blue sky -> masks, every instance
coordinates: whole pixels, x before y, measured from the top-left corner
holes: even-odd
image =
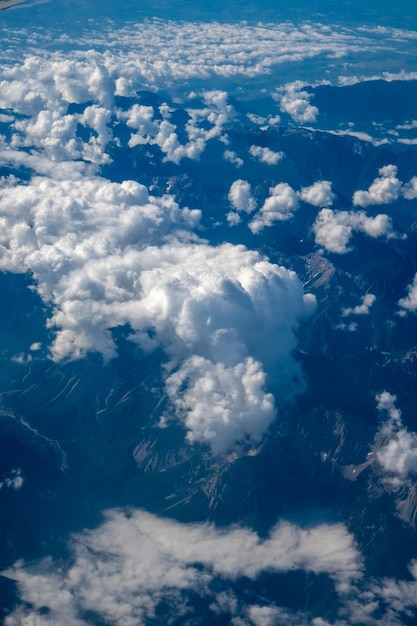
[[[260,2],[233,0],[229,2],[218,0],[211,2],[196,2],[189,0],[171,2],[167,0],[144,0],[140,2],[112,2],[88,0],[49,0],[48,4],[53,5],[53,11],[48,7],[45,12],[42,8],[42,0],[34,0],[29,2],[31,6],[30,13],[22,8],[15,10],[16,14],[13,18],[24,22],[28,20],[40,26],[46,22],[71,28],[71,24],[78,24],[84,20],[95,19],[133,20],[156,17],[163,19],[194,21],[206,21],[235,22],[245,20],[254,23],[260,21],[282,22],[287,20],[296,22],[308,20],[349,25],[380,25],[404,28],[415,28],[417,21],[415,2],[411,0],[402,0],[398,3],[387,0],[364,2],[360,0],[346,0],[342,2],[331,0],[272,0]]]

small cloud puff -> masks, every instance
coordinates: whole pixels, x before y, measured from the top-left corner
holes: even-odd
[[[11,489],[15,491],[19,491],[22,487],[24,483],[24,479],[21,468],[18,468],[13,470],[3,477],[0,483],[0,491],[4,488]]]
[[[377,458],[379,462],[383,467],[385,471],[403,478],[411,473],[415,474],[417,471],[417,433],[411,433],[405,429],[401,429],[393,434],[393,438],[385,445],[377,451]]]
[[[374,303],[377,297],[373,294],[366,294],[362,299],[362,303],[353,307],[344,308],[342,311],[342,316],[345,317],[351,315],[368,315],[371,307]]]
[[[299,198],[303,201],[317,207],[331,207],[336,196],[332,191],[332,185],[330,181],[317,181],[311,186],[302,188],[298,193]]]
[[[251,193],[251,187],[250,182],[240,179],[233,182],[230,188],[228,195],[229,202],[236,211],[250,213],[254,211],[256,207],[256,202]]]
[[[403,309],[400,314],[404,315],[408,312],[413,312],[417,311],[417,273],[416,273],[412,282],[408,287],[408,294],[406,297],[402,298],[398,301],[398,305]]]
[[[250,230],[257,235],[263,228],[272,226],[277,221],[284,221],[290,219],[295,211],[298,209],[299,203],[296,192],[286,183],[280,183],[269,190],[271,195],[266,199],[262,207],[249,224]]]
[[[408,200],[412,200],[417,198],[417,176],[413,176],[408,183],[404,184],[402,191],[404,198]]]
[[[391,221],[387,214],[380,214],[374,217],[369,217],[363,212],[334,211],[325,207],[320,211],[312,228],[315,235],[315,241],[326,250],[338,254],[346,254],[349,250],[349,242],[354,232],[361,232],[373,238],[384,236],[389,238],[394,236]]]
[[[251,625],[256,626],[277,626],[278,624],[281,626],[306,626],[305,616],[298,614],[294,614],[279,607],[275,606],[265,606],[253,605],[248,608],[247,614]],[[238,622],[232,626],[246,626],[247,622],[243,622]]]
[[[284,158],[284,152],[276,152],[267,147],[252,145],[249,149],[251,156],[266,164],[270,165],[274,165]]]
[[[295,81],[284,86],[284,87],[277,91],[275,98],[279,101],[281,111],[289,114],[295,122],[302,124],[315,122],[318,114],[318,108],[310,104],[313,93],[303,90],[306,84],[301,81]]]
[[[379,177],[374,180],[367,191],[356,191],[353,196],[353,205],[364,207],[371,205],[389,204],[397,200],[401,193],[402,184],[397,175],[397,167],[393,165],[388,165],[379,169]]]
[[[397,167],[393,165],[387,165],[379,169],[380,176],[374,180],[367,191],[355,191],[353,198],[353,204],[363,207],[374,204],[388,204],[397,200],[401,196],[408,200],[413,200],[417,198],[417,177],[413,177],[406,183],[402,183],[397,176]]]
[[[379,432],[377,438],[381,441],[376,450],[376,457],[385,472],[389,474],[389,482],[393,485],[401,486],[408,475],[417,473],[417,433],[411,432],[403,426],[401,418],[401,412],[396,406],[396,396],[385,391],[377,396],[377,407],[379,411],[384,412],[388,414],[388,420],[384,423]]]

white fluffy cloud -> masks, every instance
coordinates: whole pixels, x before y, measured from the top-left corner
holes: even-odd
[[[417,177],[415,176],[411,178],[409,182],[404,185],[402,191],[403,196],[408,200],[412,200],[417,198]]]
[[[417,177],[413,177],[406,183],[402,183],[397,176],[397,167],[393,165],[388,165],[379,169],[379,177],[374,180],[367,191],[355,191],[353,198],[353,204],[363,207],[374,204],[388,204],[397,200],[401,196],[408,200],[413,200],[417,198]]]
[[[266,164],[270,165],[274,165],[284,158],[284,153],[280,151],[281,152],[276,152],[267,147],[252,145],[249,149],[251,156]]]
[[[339,254],[343,254],[349,251],[349,242],[354,232],[361,232],[373,238],[382,237],[393,237],[393,231],[390,218],[385,214],[380,214],[372,218],[367,216],[364,212],[344,211],[334,211],[328,208],[324,208],[319,213],[316,220],[313,225],[316,243],[323,247],[327,251]]]
[[[398,425],[401,423],[401,412],[396,406],[397,397],[389,392],[384,391],[376,396],[377,404],[377,409],[388,414],[389,419],[391,424]]]
[[[74,46],[71,51],[38,51],[30,46],[22,62],[4,62],[0,64],[0,108],[14,113],[1,116],[2,121],[9,124],[12,131],[11,146],[20,148],[37,147],[47,151],[51,159],[83,159],[99,164],[109,161],[104,147],[111,138],[110,119],[118,114],[115,96],[133,97],[140,90],[176,90],[187,98],[192,82],[196,94],[204,84],[215,85],[227,78],[241,85],[243,80],[250,82],[254,77],[268,75],[281,65],[327,55],[339,57],[377,47],[376,40],[363,32],[332,31],[320,25],[299,26],[260,24],[255,26],[212,23],[204,24],[167,22],[156,20],[130,27],[103,29],[89,38],[72,41],[67,37],[65,44]],[[144,137],[160,146],[166,158],[177,163],[182,157],[198,158],[208,138],[218,132],[224,122],[226,109],[221,97],[215,96],[206,100],[207,119],[214,127],[207,132],[198,113],[189,110],[191,119],[186,129],[190,140],[183,145],[179,142],[177,128],[167,120],[142,120],[131,139],[131,145],[142,142]],[[299,82],[287,86],[280,95],[282,108],[302,123],[313,121],[317,111],[309,102],[310,95]],[[20,55],[23,43],[27,47],[27,32],[7,32],[9,49],[15,46]],[[69,113],[68,104],[92,103],[84,114]],[[83,142],[77,132],[78,124],[85,127],[91,136]],[[268,163],[277,159],[275,155],[264,152],[262,159]],[[265,120],[268,125],[276,123],[276,117]],[[130,120],[135,128],[133,111]]]
[[[332,206],[335,195],[332,191],[332,185],[330,181],[317,181],[311,186],[302,188],[298,193],[301,200],[314,206],[319,207],[328,207]]]
[[[71,54],[56,52],[38,58],[33,54],[28,56],[23,72],[31,80],[49,59],[54,63],[53,71],[42,75],[44,82],[53,85],[73,101],[87,101],[93,99],[87,95],[94,91],[103,97],[112,81],[120,95],[130,95],[139,88],[168,88],[177,82],[183,82],[195,78],[206,80],[219,76],[228,78],[262,76],[269,73],[275,65],[298,62],[323,55],[338,57],[379,49],[384,50],[385,38],[380,42],[363,30],[331,29],[321,25],[264,24],[260,23],[255,26],[245,24],[197,23],[154,20],[118,28],[103,25],[90,36],[84,33],[73,39],[66,37],[65,44],[81,51]],[[22,38],[27,45],[27,32],[6,30],[4,35],[10,48],[20,52]],[[16,67],[8,65],[6,79],[16,78]],[[29,88],[31,95],[27,100],[36,100],[36,91]],[[21,85],[14,85],[14,94],[19,99],[18,89]]]
[[[393,165],[388,165],[379,169],[379,177],[374,180],[367,191],[356,191],[353,196],[353,205],[365,207],[371,205],[389,204],[398,199],[401,193],[402,184],[397,175],[397,167]]]
[[[404,480],[408,475],[417,473],[417,433],[411,432],[403,426],[401,418],[401,412],[396,406],[396,396],[385,391],[377,396],[377,406],[378,410],[388,415],[388,420],[383,424],[377,437],[376,453],[376,457],[385,472],[390,475],[390,482],[393,484],[402,484]]]
[[[224,155],[224,159],[236,165],[237,168],[241,167],[244,163],[243,159],[237,156],[237,155],[234,151],[230,150],[225,150]]]
[[[227,591],[231,582],[242,576],[255,580],[262,572],[285,572],[297,569],[330,576],[340,589],[350,588],[351,584],[361,576],[362,563],[353,538],[342,524],[324,524],[305,529],[293,524],[283,522],[276,525],[265,540],[246,528],[231,528],[219,530],[208,524],[192,524],[184,525],[137,510],[125,512],[114,510],[107,513],[105,522],[97,528],[74,537],[71,544],[72,562],[63,568],[49,559],[30,565],[18,562],[4,574],[17,581],[21,599],[29,605],[22,605],[6,618],[6,626],[35,623],[39,626],[47,626],[59,623],[68,626],[84,626],[89,622],[86,615],[89,611],[110,625],[139,626],[153,617],[160,601],[168,601],[174,611],[178,611],[184,601],[182,594],[192,590],[202,596],[210,597],[209,584],[216,577]],[[270,614],[272,610],[249,608],[250,614],[258,620]]]
[[[405,297],[400,299],[398,303],[401,308],[403,313],[410,312],[415,312],[417,309],[417,272],[412,282],[408,287],[408,295]]]
[[[168,395],[188,431],[187,439],[192,442],[197,441],[209,444],[215,454],[222,453],[242,442],[258,442],[276,415],[274,395],[265,392],[266,377],[261,364],[250,357],[228,366],[221,362],[214,363],[198,356],[194,356],[184,362],[178,370],[167,379],[166,386]],[[181,393],[184,386],[186,391]],[[227,343],[227,336],[223,338]]]
[[[140,116],[133,116],[128,112],[128,125],[137,128],[138,132],[129,139],[129,146],[148,143],[158,145],[164,154],[164,159],[178,164],[182,158],[198,159],[204,150],[207,142],[215,137],[221,137],[224,124],[234,117],[234,108],[227,103],[228,97],[226,92],[217,90],[203,92],[203,101],[206,106],[199,109],[187,109],[190,118],[185,125],[185,131],[189,141],[183,145],[179,142],[176,126],[169,121],[172,112],[166,104],[159,107],[159,111],[162,115],[162,120],[150,120],[146,117],[143,121]],[[132,106],[144,110],[152,107],[141,107],[137,105]],[[146,110],[146,116],[150,115]]]
[[[286,85],[278,90],[275,97],[278,100],[281,111],[289,114],[295,122],[302,124],[315,122],[318,112],[318,108],[310,104],[313,94],[304,89],[305,83],[298,81]]]
[[[411,473],[415,474],[417,471],[417,434],[409,432],[405,429],[401,429],[393,434],[389,442],[377,451],[377,458],[379,462],[383,467],[385,471],[403,478]]]
[[[296,192],[286,183],[280,183],[269,190],[271,195],[267,198],[259,211],[250,223],[249,227],[253,233],[259,233],[263,228],[272,226],[277,221],[284,221],[290,219],[299,206],[299,202]]]
[[[232,183],[228,195],[229,202],[236,211],[240,211],[250,213],[254,211],[256,207],[256,202],[251,193],[251,186],[249,182],[241,179],[238,179]]]
[[[285,400],[300,388],[300,371],[291,354],[295,346],[294,329],[301,318],[311,313],[315,303],[314,296],[304,296],[300,281],[294,273],[272,264],[255,252],[228,243],[214,248],[191,233],[201,219],[199,210],[180,209],[171,195],[155,198],[149,195],[145,187],[133,181],[113,183],[97,177],[82,177],[75,173],[72,180],[54,180],[37,176],[27,185],[10,185],[0,189],[0,269],[17,273],[31,272],[39,295],[51,308],[50,326],[56,333],[50,352],[53,359],[81,358],[89,351],[101,352],[107,360],[117,355],[110,328],[128,324],[132,332],[130,338],[147,351],[162,347],[168,359],[169,390],[176,388],[174,381],[183,378],[189,386],[182,396],[171,393],[174,410],[187,429],[189,440],[211,443],[214,450],[232,448],[241,432],[243,439],[257,441],[275,415],[274,402],[265,388],[265,371],[280,372],[273,391]],[[213,390],[212,411],[202,411],[199,395],[204,385]],[[200,380],[192,373],[191,362],[199,372]]]
[[[42,150],[53,160],[83,159],[92,163],[103,164],[110,161],[105,148],[114,136],[111,128],[113,115],[119,121],[125,122],[128,128],[135,130],[128,141],[129,148],[149,144],[159,146],[166,160],[178,164],[182,158],[198,159],[210,139],[221,136],[223,125],[234,116],[233,108],[227,102],[227,93],[220,91],[208,91],[203,94],[203,108],[188,110],[189,119],[184,128],[188,141],[183,144],[179,141],[177,128],[170,120],[172,111],[166,104],[159,107],[159,116],[155,117],[153,107],[135,104],[126,112],[110,105],[112,109],[96,104],[86,107],[82,114],[64,114],[67,104],[63,99],[54,109],[52,105],[57,103],[57,96],[50,102],[44,102],[44,109],[32,111],[32,115],[15,121],[12,126],[14,132],[10,144],[11,148],[35,147]],[[88,129],[91,135],[88,140],[82,140],[77,134],[78,124]],[[111,101],[114,95],[110,90],[108,100]],[[109,86],[115,88],[112,82]]]
[[[374,303],[377,297],[373,294],[366,294],[362,299],[362,303],[353,307],[344,308],[341,315],[345,317],[351,315],[368,315],[371,307]]]

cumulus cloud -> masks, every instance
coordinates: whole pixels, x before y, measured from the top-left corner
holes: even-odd
[[[319,213],[312,227],[315,235],[315,241],[327,251],[339,254],[343,254],[349,251],[349,242],[354,232],[361,232],[373,238],[384,236],[388,238],[394,236],[390,218],[385,214],[379,214],[373,218],[368,216],[363,212],[334,211],[328,208],[324,208]]]
[[[256,202],[251,193],[251,186],[249,182],[241,179],[238,179],[232,183],[228,195],[229,202],[236,211],[240,211],[250,213],[254,211],[256,207]]]
[[[21,489],[24,483],[24,479],[21,468],[18,468],[13,470],[4,476],[0,482],[0,491],[4,488],[11,489],[17,491]]]
[[[157,117],[153,107],[135,104],[127,111],[117,111],[118,119],[125,120],[129,128],[136,129],[136,133],[132,134],[128,142],[129,147],[148,144],[159,146],[164,155],[164,160],[173,162],[178,164],[182,158],[198,159],[205,149],[207,141],[216,137],[221,137],[223,127],[234,115],[234,109],[228,102],[228,97],[225,91],[213,90],[202,93],[204,108],[187,108],[189,118],[184,127],[184,131],[188,139],[187,143],[182,144],[178,137],[178,128],[170,120],[173,110],[168,105],[164,104],[159,107]]]
[[[332,185],[330,181],[317,181],[311,186],[302,188],[298,193],[299,198],[303,201],[317,207],[328,207],[332,206],[335,195],[332,191]]]
[[[299,206],[299,202],[296,192],[286,183],[280,183],[269,190],[271,195],[267,198],[259,211],[250,223],[249,227],[254,234],[259,233],[263,228],[272,226],[277,221],[284,221],[290,219]]]
[[[272,67],[287,63],[302,62],[307,58],[330,55],[336,57],[384,48],[385,39],[378,43],[374,35],[361,30],[331,30],[321,25],[264,24],[260,23],[255,26],[244,24],[199,23],[152,20],[117,29],[104,25],[91,36],[84,34],[72,39],[69,34],[65,43],[79,50],[75,53],[54,52],[40,56],[29,54],[21,72],[9,63],[4,79],[13,83],[13,88],[7,91],[17,100],[26,98],[26,106],[34,106],[44,95],[44,89],[39,90],[37,99],[34,78],[41,75],[44,86],[53,87],[73,102],[96,100],[96,94],[108,103],[108,92],[131,96],[137,89],[168,88],[177,82],[183,82],[195,78],[206,80],[218,76],[228,78],[262,76],[271,72]],[[20,53],[22,38],[26,39],[28,33],[20,31],[8,31],[8,48]],[[21,77],[27,78],[26,93],[18,92],[26,87],[18,82]],[[46,74],[40,71],[53,62],[52,70]]]
[[[189,440],[210,443],[216,451],[233,446],[240,432],[246,440],[256,441],[275,415],[273,400],[265,388],[266,372],[280,372],[273,390],[279,401],[288,399],[301,388],[301,371],[291,355],[296,344],[294,330],[300,319],[310,314],[315,304],[314,296],[304,295],[301,283],[295,273],[270,263],[258,253],[230,244],[211,246],[192,233],[201,218],[198,210],[180,209],[172,196],[152,197],[144,186],[132,181],[113,183],[100,178],[83,176],[68,181],[36,177],[27,185],[7,186],[0,190],[0,269],[17,273],[32,272],[38,293],[51,310],[48,326],[56,333],[50,350],[53,360],[81,358],[89,351],[98,351],[108,360],[117,354],[110,328],[127,324],[131,330],[130,339],[149,352],[161,346],[168,357],[167,372],[174,413],[185,423]],[[204,385],[213,391],[212,411],[202,412],[199,397]],[[189,384],[187,390],[179,389],[181,379]],[[243,203],[240,184],[236,198]],[[193,373],[191,363],[199,373],[199,381]],[[180,396],[174,397],[175,384]],[[271,352],[271,341],[277,347]]]
[[[405,199],[410,200],[412,200],[417,198],[417,177],[415,176],[411,178],[409,182],[404,185],[402,189],[402,193]]]
[[[397,175],[397,167],[393,165],[388,165],[378,169],[379,177],[374,180],[367,191],[360,190],[355,192],[353,196],[353,205],[365,207],[371,205],[389,204],[397,200],[401,193],[402,184]]]
[[[395,201],[401,196],[408,200],[413,200],[417,198],[417,177],[413,177],[406,183],[402,183],[397,176],[397,167],[393,165],[388,165],[379,169],[379,177],[374,180],[367,191],[355,191],[353,198],[353,204],[361,206],[367,206],[373,204],[387,204]]]
[[[18,562],[3,574],[17,581],[21,599],[24,603],[5,619],[6,626],[35,622],[40,626],[62,623],[72,626],[83,626],[88,623],[87,613],[106,623],[133,626],[146,623],[153,617],[161,601],[167,603],[173,613],[179,610],[188,592],[193,591],[201,596],[211,598],[210,584],[215,578],[227,594],[233,581],[243,576],[255,581],[263,572],[285,572],[297,569],[330,576],[340,590],[348,588],[361,576],[362,562],[353,539],[343,524],[325,524],[304,528],[285,522],[278,523],[264,540],[250,529],[234,527],[220,530],[209,524],[182,524],[136,510],[125,512],[113,510],[107,513],[105,522],[97,528],[75,536],[71,543],[71,562],[62,568],[50,558],[30,565]],[[257,624],[274,614],[274,610],[249,606],[249,614],[257,620]],[[234,605],[228,601],[228,610]],[[222,607],[217,603],[217,612]]]
[[[225,150],[224,155],[224,159],[236,165],[237,168],[241,167],[244,163],[243,159],[237,156],[237,155],[234,151],[230,150]]]
[[[405,478],[410,473],[416,474],[417,470],[417,434],[402,429],[392,434],[393,438],[385,445],[377,451],[377,458],[379,462],[383,467],[385,471]]]
[[[398,304],[403,310],[401,313],[405,314],[407,312],[415,312],[417,309],[417,273],[416,273],[412,282],[408,287],[408,295],[405,297],[399,300]]]
[[[234,116],[233,108],[227,101],[227,93],[217,90],[206,91],[202,94],[203,108],[188,109],[189,120],[185,123],[184,134],[189,140],[182,144],[178,137],[178,129],[170,120],[171,109],[166,105],[161,106],[156,117],[153,107],[134,104],[127,112],[116,107],[114,102],[117,91],[117,71],[124,72],[122,67],[110,69],[102,58],[100,65],[95,57],[79,63],[50,61],[50,78],[45,82],[46,62],[35,59],[30,68],[35,74],[25,81],[27,69],[24,65],[12,72],[14,80],[2,80],[0,84],[8,88],[8,95],[3,100],[3,106],[12,106],[21,116],[11,122],[12,134],[10,144],[12,148],[34,147],[45,151],[51,160],[81,159],[101,165],[110,162],[106,147],[113,138],[112,125],[114,118],[127,124],[127,128],[137,131],[131,134],[128,144],[131,148],[143,144],[159,145],[165,160],[179,163],[182,158],[198,159],[210,139],[221,136],[223,125]],[[68,108],[71,103],[83,104],[94,101],[80,113],[69,113]],[[73,75],[79,69],[79,80],[85,78],[86,83],[71,91],[71,81],[77,82],[77,77]],[[82,139],[78,132],[80,126],[87,131],[88,139]],[[91,63],[91,76],[84,75]],[[17,98],[18,93],[23,97],[24,103]],[[27,89],[33,89],[29,95]],[[69,85],[63,84],[68,79]]]
[[[387,413],[389,417],[389,423],[396,425],[399,425],[401,422],[401,412],[396,406],[397,397],[389,392],[384,391],[376,396],[377,404],[377,408],[379,411],[383,411]]]
[[[2,122],[11,126],[13,147],[43,147],[53,159],[76,158],[102,164],[109,160],[104,147],[111,137],[110,118],[119,114],[114,99],[119,96],[133,97],[141,90],[178,90],[183,94],[183,85],[194,81],[201,87],[201,81],[216,83],[216,79],[233,78],[238,82],[269,74],[279,65],[327,54],[341,56],[369,48],[371,39],[362,33],[332,32],[318,24],[314,27],[260,24],[253,26],[243,25],[178,23],[157,20],[120,29],[102,29],[106,37],[95,31],[94,39],[74,40],[72,52],[46,51],[40,54],[31,49],[21,62],[0,64],[0,108],[13,114],[2,114]],[[186,130],[189,134],[189,143],[181,146],[175,126],[166,120],[147,120],[144,136],[160,145],[167,159],[176,162],[185,157],[198,158],[208,137],[218,132],[227,111],[223,95],[206,97],[207,118],[214,126],[209,132],[197,118],[201,114],[189,110],[190,120]],[[303,89],[303,83],[292,83],[280,94],[281,106],[299,122],[313,121],[317,109],[309,103],[310,94]],[[10,37],[9,46],[20,52],[23,38],[26,46],[25,32],[21,30]],[[87,113],[69,113],[69,104],[89,104]],[[79,124],[87,129],[90,138],[83,142],[76,130]],[[132,145],[142,140],[141,127],[131,137]],[[276,124],[277,117],[265,119],[267,124]]]
[[[315,122],[318,112],[318,108],[310,104],[310,101],[314,94],[305,90],[306,84],[301,81],[296,81],[286,85],[278,90],[275,97],[279,102],[280,109],[281,111],[289,114],[295,122],[302,124]]]
[[[368,315],[371,307],[374,303],[377,297],[373,294],[366,294],[362,299],[362,303],[353,307],[344,308],[341,315],[345,317],[351,315]]]
[[[270,165],[274,165],[284,158],[284,153],[280,151],[281,152],[276,152],[267,147],[252,145],[249,149],[251,156],[264,163]]]
[[[385,391],[377,396],[377,407],[379,411],[388,414],[388,420],[383,424],[377,437],[376,452],[376,457],[383,470],[390,475],[390,481],[392,485],[402,484],[405,478],[410,474],[415,474],[417,471],[417,434],[409,431],[403,425],[401,418],[401,412],[396,405],[396,396]]]
[[[28,53],[22,62],[0,65],[0,109],[13,112],[17,115],[2,115],[3,123],[9,124],[12,132],[11,146],[25,148],[41,147],[54,159],[83,159],[101,165],[110,160],[105,148],[112,137],[110,120],[121,113],[115,103],[118,96],[133,97],[141,90],[179,90],[184,98],[183,85],[195,80],[201,90],[201,81],[216,83],[216,79],[233,78],[240,83],[243,78],[248,80],[271,73],[278,65],[326,54],[339,56],[375,47],[375,40],[356,32],[331,32],[321,25],[294,27],[260,24],[256,26],[243,25],[178,23],[157,20],[144,24],[136,24],[134,28],[104,29],[105,38],[96,32],[93,40],[78,40],[70,54],[59,52]],[[183,158],[198,159],[210,137],[221,136],[221,129],[233,111],[222,92],[215,90],[203,95],[205,107],[199,111],[188,109],[190,118],[185,130],[189,140],[183,144],[179,141],[180,131],[167,119],[134,121],[135,110],[129,118],[133,129],[140,124],[131,137],[131,146],[147,141],[159,145],[166,159],[177,163]],[[308,102],[312,94],[304,90],[304,84],[297,82],[286,86],[279,96],[282,108],[300,122],[313,121],[318,110]],[[69,113],[71,104],[89,104],[85,113]],[[79,125],[87,130],[88,139],[83,141],[77,131]],[[25,36],[24,31],[16,32],[11,45]],[[272,162],[277,157],[265,152],[264,162]],[[264,118],[267,124],[275,124],[278,117]],[[207,122],[213,126],[206,129]]]
[[[178,371],[171,375],[166,382],[167,393],[188,431],[187,439],[191,442],[198,441],[209,444],[215,454],[222,453],[242,442],[248,441],[252,443],[259,441],[275,416],[275,402],[273,394],[265,392],[266,377],[261,364],[250,357],[234,365],[228,366],[221,362],[214,363],[202,357],[193,356],[182,364]],[[184,387],[186,392],[179,393]]]

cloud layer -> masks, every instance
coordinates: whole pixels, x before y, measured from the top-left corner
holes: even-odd
[[[416,615],[417,562],[410,562],[410,575],[407,580],[363,578],[363,561],[353,537],[342,523],[316,525],[305,528],[283,521],[272,528],[267,537],[261,538],[250,529],[241,527],[217,528],[208,523],[183,524],[138,510],[125,510],[109,510],[102,525],[73,536],[70,545],[70,559],[65,563],[48,558],[27,564],[20,560],[1,574],[17,581],[21,603],[5,619],[5,626],[50,626],[58,623],[67,626],[86,626],[93,621],[113,625],[139,626],[150,622],[165,623],[172,617],[190,619],[196,624],[205,623],[206,618],[222,616],[236,626],[274,626],[278,623],[287,626],[348,626],[358,623],[377,626],[383,623],[399,626]],[[285,574],[297,570],[328,577],[333,581],[339,604],[338,614],[330,621],[307,610],[295,612],[271,603],[265,598],[264,585],[256,586],[260,576],[277,573]],[[250,599],[238,592],[247,581],[252,581]],[[201,615],[204,600],[209,612]]]
[[[139,88],[168,88],[178,82],[195,78],[202,79],[265,76],[276,65],[299,62],[319,56],[341,58],[350,54],[359,55],[365,52],[387,49],[386,41],[374,33],[346,28],[331,29],[321,24],[236,24],[178,22],[162,20],[149,20],[120,28],[104,25],[88,34],[79,33],[73,41],[68,35],[63,43],[57,38],[56,43],[72,47],[71,53],[54,52],[49,55],[53,72],[43,76],[44,82],[52,86],[54,81],[58,90],[77,101],[89,101],[86,95],[93,90],[103,95],[111,83],[116,83],[120,94]],[[8,66],[6,80],[19,76],[32,79],[44,66],[46,60],[42,55],[36,60],[36,35],[28,43],[27,32],[4,31],[3,43],[20,52],[19,39],[23,36],[29,54],[21,73],[16,73],[16,67]],[[57,33],[42,31],[37,37],[57,37]],[[96,70],[89,76],[86,67],[92,63]],[[5,58],[16,58],[12,53]]]
[[[346,591],[361,574],[362,563],[353,539],[342,524],[324,524],[305,529],[286,522],[278,523],[264,540],[251,530],[237,527],[220,530],[209,524],[192,524],[184,525],[137,510],[123,511],[114,510],[107,513],[105,522],[97,528],[74,537],[71,543],[71,563],[61,568],[49,558],[29,566],[19,562],[4,574],[18,581],[21,599],[30,604],[30,608],[23,605],[6,618],[6,626],[36,623],[40,626],[59,623],[68,626],[83,626],[88,623],[88,613],[108,624],[123,624],[127,626],[139,626],[155,616],[159,604],[163,602],[175,614],[187,605],[187,593],[191,591],[201,596],[211,598],[218,612],[226,594],[233,597],[233,582],[242,577],[255,581],[261,573],[298,570],[331,576],[338,589]],[[274,613],[273,607],[269,609],[248,609],[252,617],[259,617]],[[229,600],[227,610],[240,614],[245,608]],[[221,594],[212,591],[209,584],[216,579],[220,582]]]

